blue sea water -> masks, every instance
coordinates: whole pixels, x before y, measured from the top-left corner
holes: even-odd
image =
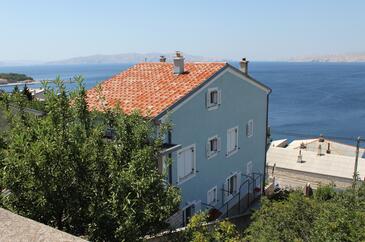
[[[326,136],[352,138],[359,136],[365,137],[365,63],[306,63],[252,62],[249,67],[249,72],[254,78],[271,87],[269,121],[274,138],[305,138],[322,134]],[[0,72],[9,72],[24,73],[36,79],[54,79],[58,74],[63,79],[67,80],[78,74],[85,76],[85,85],[87,89],[127,68],[131,65],[116,65],[69,65],[57,66],[53,65],[43,66],[0,67]],[[354,143],[350,140],[339,138],[339,142]],[[75,88],[75,83],[67,84],[68,89]],[[13,88],[7,88],[8,92]]]

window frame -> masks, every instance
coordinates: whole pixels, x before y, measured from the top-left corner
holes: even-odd
[[[252,161],[248,161],[246,165],[246,174],[247,176],[251,176],[253,172],[253,162]],[[249,171],[250,169],[250,173]]]
[[[246,127],[246,135],[249,139],[250,138],[254,136],[254,121],[255,120],[251,119],[247,122]]]
[[[218,109],[218,108],[221,104],[221,92],[219,88],[217,87],[213,87],[215,88],[208,88],[208,90],[206,94],[206,107],[208,110],[209,111],[213,110]],[[212,103],[211,93],[214,93],[212,92],[217,92],[217,101],[216,103]]]
[[[177,151],[176,159],[177,183],[179,185],[189,180],[195,176],[196,174],[196,146],[195,144],[191,144],[191,145],[185,147]],[[180,153],[193,149],[193,153],[194,153],[192,157],[193,158],[192,165],[192,172],[180,178],[179,174],[179,170],[178,157],[179,153]]]
[[[236,171],[227,177],[226,176],[225,183],[227,182],[227,188],[225,191],[225,185],[222,187],[224,188],[223,191],[225,195],[226,193],[228,194],[223,196],[224,200],[224,203],[228,202],[231,199],[238,193],[241,185],[241,173],[240,171]],[[235,176],[236,178],[236,184],[235,182],[236,189],[233,193],[229,193],[230,187],[230,179]]]
[[[218,189],[217,185],[215,186],[214,186],[210,189],[207,191],[207,204],[214,206],[215,205],[218,203]],[[214,196],[214,200],[213,201],[209,201],[209,196],[212,191],[215,191],[213,192]]]
[[[184,207],[183,206],[181,210],[182,212],[182,221],[184,226],[186,226],[189,221],[189,219],[199,212],[201,211],[201,200],[193,200],[195,201],[187,202],[187,203]],[[190,207],[191,215],[188,219],[187,216],[186,211]]]
[[[214,136],[209,137],[207,141],[206,147],[206,151],[207,159],[210,159],[218,155],[218,154],[221,150],[221,140],[219,136],[218,135],[214,135]],[[213,140],[216,139],[217,141],[216,148],[218,148],[214,151],[211,150],[211,141]]]
[[[239,128],[240,127],[237,126],[227,129],[227,150],[226,156],[229,157],[238,152],[239,147],[238,143],[239,139],[238,136],[239,138]],[[230,134],[232,130],[236,130],[235,133],[236,131],[235,143],[236,141],[235,149],[231,150],[229,150],[230,147],[228,145],[229,144],[228,140],[230,140]]]

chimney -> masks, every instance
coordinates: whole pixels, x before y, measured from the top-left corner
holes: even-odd
[[[174,59],[173,58],[174,70],[173,68],[174,74],[180,74],[184,73],[184,59],[180,51],[176,51],[176,55]]]
[[[302,154],[300,149],[299,152],[297,162],[299,163],[303,163],[303,159]]]
[[[241,58],[243,59],[239,62],[240,65],[240,69],[243,73],[247,75],[248,73],[248,63],[250,62],[245,59],[247,58]]]
[[[318,156],[322,156],[322,146],[323,145],[319,144],[317,154]]]
[[[160,55],[160,62],[164,63],[165,61],[166,63],[166,57],[162,55],[161,57]]]

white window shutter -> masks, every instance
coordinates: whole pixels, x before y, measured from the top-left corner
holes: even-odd
[[[228,130],[227,135],[227,153],[228,155],[231,149],[231,134],[230,130]]]
[[[206,107],[209,108],[210,106],[210,91],[208,90],[206,94]]]
[[[235,149],[236,145],[237,147],[236,140],[236,136],[235,129],[232,129],[230,133],[230,146],[231,144],[230,151],[236,150]]]
[[[250,161],[247,163],[247,167],[246,170],[247,168],[246,175],[251,175],[252,173],[252,167],[253,169],[252,165],[252,161]]]
[[[224,202],[227,202],[228,195],[228,191],[229,187],[228,188],[229,184],[229,180],[226,179],[226,180],[223,186],[223,194]]]
[[[246,135],[248,138],[249,134],[249,123],[247,123],[246,126]]]
[[[210,140],[208,140],[206,144],[206,156],[209,157],[210,157]]]
[[[184,154],[182,153],[178,153],[177,158],[177,165],[178,175],[178,179],[182,178],[184,175],[185,170],[184,165]]]
[[[239,189],[241,185],[241,174],[243,173],[239,172],[237,174],[237,185],[236,192],[239,192]]]
[[[222,100],[221,95],[221,90],[218,90],[218,105],[221,105]]]
[[[250,120],[250,136],[253,136],[254,132],[254,125],[253,120]]]
[[[217,151],[220,152],[221,150],[221,139],[219,136],[217,139]]]
[[[185,152],[185,176],[191,173],[192,173],[193,169],[193,150],[190,149]]]

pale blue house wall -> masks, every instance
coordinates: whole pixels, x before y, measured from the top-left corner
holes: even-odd
[[[246,175],[246,166],[248,161],[253,161],[253,172],[257,172],[264,173],[266,136],[267,95],[266,91],[244,80],[244,76],[236,71],[228,68],[212,82],[196,95],[194,95],[181,106],[168,115],[173,125],[172,138],[172,143],[177,144],[181,144],[183,148],[192,144],[196,144],[196,162],[197,172],[195,176],[181,184],[177,184],[177,175],[176,152],[173,154],[172,175],[173,184],[181,188],[183,202],[180,207],[184,207],[189,202],[201,200],[201,202],[206,203],[207,197],[207,191],[214,186],[218,186],[218,203],[216,207],[222,206],[222,187],[225,180],[232,172],[240,171]],[[222,93],[222,102],[218,109],[209,111],[206,107],[206,98],[207,88],[218,87]],[[229,157],[226,157],[227,147],[227,129],[235,127],[239,126],[238,144],[239,148],[238,152]],[[221,138],[221,150],[218,155],[208,160],[206,154],[206,145],[208,138],[217,135]],[[250,119],[254,119],[254,135],[250,139],[246,135],[246,124]]]

